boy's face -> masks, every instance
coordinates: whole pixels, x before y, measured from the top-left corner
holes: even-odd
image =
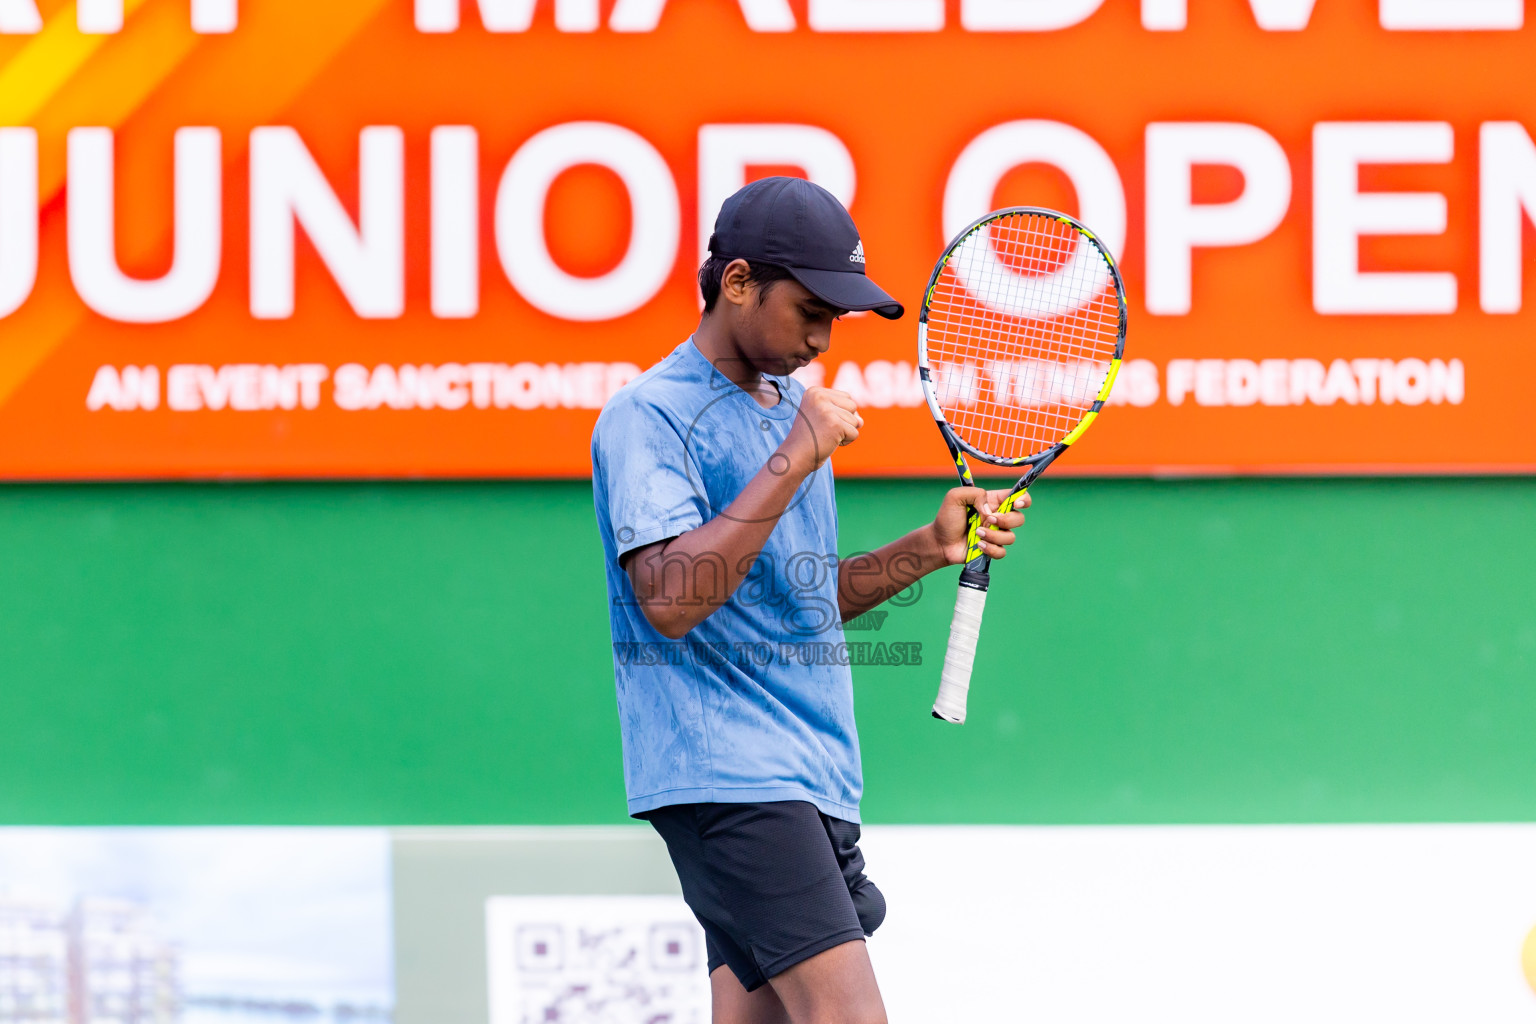
[[[764,286],[750,285],[744,302],[734,308],[733,336],[744,356],[761,374],[786,375],[829,350],[832,325],[843,312],[827,305],[794,280],[780,280]]]

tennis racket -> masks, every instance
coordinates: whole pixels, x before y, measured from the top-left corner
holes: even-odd
[[[1021,207],[992,212],[968,227],[953,240],[931,274],[919,319],[919,374],[929,407],[947,445],[963,486],[975,486],[967,458],[1024,471],[998,512],[1007,512],[1040,474],[1084,434],[1105,404],[1121,364],[1128,324],[1123,282],[1112,255],[1089,229],[1071,217],[1045,209]],[[967,552],[933,716],[957,724],[965,722],[969,687],[990,578],[990,558],[982,552],[977,535],[981,516],[970,510]]]

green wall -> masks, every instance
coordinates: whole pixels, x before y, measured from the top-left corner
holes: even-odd
[[[600,823],[624,820],[603,580],[586,483],[366,484],[27,486],[0,488],[0,823],[108,823]],[[1051,823],[1536,820],[1536,479],[1477,480],[1045,481],[1017,555],[997,568],[968,726],[956,729],[928,718],[954,590],[950,573],[930,578],[925,596],[865,638],[922,640],[928,665],[856,670],[870,821]],[[843,482],[839,487],[845,551],[873,546],[929,517],[942,482]]]

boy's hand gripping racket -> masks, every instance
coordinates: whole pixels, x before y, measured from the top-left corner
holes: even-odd
[[[997,466],[1026,468],[998,513],[1012,510],[1015,499],[1064,451],[1081,437],[1104,405],[1122,361],[1127,325],[1124,285],[1113,257],[1090,230],[1072,218],[1050,210],[1020,207],[993,212],[965,229],[949,246],[932,273],[919,319],[919,366],[927,403],[946,441],[963,485],[975,486],[966,456]],[[989,559],[976,539],[981,517],[974,508],[969,515],[968,545],[934,717],[959,724],[965,721],[969,685],[989,581]]]

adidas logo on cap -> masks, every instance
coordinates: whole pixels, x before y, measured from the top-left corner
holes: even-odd
[[[866,260],[862,240],[860,240],[849,258],[850,262],[865,264]]]

